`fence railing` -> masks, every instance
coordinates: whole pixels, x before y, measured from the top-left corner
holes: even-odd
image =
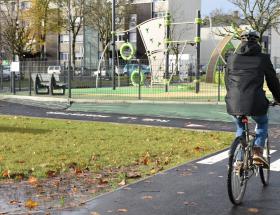
[[[37,74],[49,74],[50,78],[52,73],[57,73],[59,78],[59,82],[65,83],[66,87],[65,95],[43,95],[39,94],[39,96],[49,96],[75,99],[102,100],[142,100],[159,101],[210,102],[223,101],[226,93],[224,85],[224,68],[215,73],[215,83],[205,83],[205,73],[201,73],[200,82],[200,90],[196,94],[195,66],[190,63],[183,63],[179,66],[174,62],[170,64],[169,72],[165,70],[163,62],[155,62],[152,66],[146,59],[141,61],[117,62],[117,66],[115,75],[112,74],[112,68],[110,62],[92,65],[92,68],[74,68],[69,69],[67,64],[61,65],[57,62],[23,62],[20,67],[21,73],[15,73],[14,80],[7,68],[0,67],[0,94],[6,94],[27,95],[32,96],[36,95],[36,88],[34,78]],[[70,77],[70,82],[67,77]]]

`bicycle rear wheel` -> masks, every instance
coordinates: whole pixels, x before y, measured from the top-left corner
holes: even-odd
[[[243,166],[244,168],[244,162],[245,150],[241,142],[241,138],[236,138],[232,144],[231,147],[229,155],[228,172],[227,181],[227,185],[229,198],[232,203],[236,205],[239,205],[242,201],[243,197],[245,193],[247,182],[246,176]]]
[[[267,168],[260,167],[260,177],[262,182],[264,186],[267,186],[269,184],[270,172],[270,150],[268,138],[267,138],[265,142],[265,144],[263,152],[263,157],[268,161],[269,167]]]

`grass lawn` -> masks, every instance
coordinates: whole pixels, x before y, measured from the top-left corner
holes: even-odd
[[[206,155],[225,148],[229,146],[234,134],[221,132],[203,132],[189,131],[181,129],[150,127],[145,126],[127,125],[107,123],[87,122],[31,118],[8,116],[0,116],[0,169],[2,179],[7,177],[16,178],[27,178],[31,176],[39,178],[44,178],[53,175],[63,174],[73,170],[77,173],[87,171],[93,174],[100,174],[105,175],[111,187],[117,186],[121,181],[126,180],[126,183],[137,178],[144,177],[156,173],[160,171]]]

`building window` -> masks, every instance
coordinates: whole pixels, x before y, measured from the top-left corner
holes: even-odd
[[[154,18],[163,17],[167,14],[165,13],[167,12],[161,11],[157,12],[154,12],[153,15]]]
[[[68,53],[62,52],[60,52],[60,60],[67,61],[68,59]]]
[[[75,60],[82,60],[83,58],[82,53],[78,52],[75,52]]]
[[[125,41],[125,34],[118,34],[120,35],[116,35],[116,40],[117,42],[121,42]]]
[[[32,4],[28,1],[24,1],[20,3],[20,8],[23,10],[30,9],[31,5]]]
[[[76,40],[77,43],[83,43],[83,35],[77,35]]]
[[[69,35],[60,35],[60,43],[69,43]]]
[[[129,41],[133,43],[136,43],[137,41],[137,33],[135,32],[130,32],[129,35]]]

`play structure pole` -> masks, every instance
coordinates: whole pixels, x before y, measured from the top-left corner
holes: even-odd
[[[69,47],[68,64],[68,97],[70,100],[71,96],[71,71],[72,67],[71,58],[71,53],[72,49],[71,48],[72,44],[71,33],[71,18],[70,20],[71,16],[71,0],[68,0],[68,20],[69,36]]]
[[[167,13],[165,18],[166,32],[166,42],[165,44],[166,48],[165,65],[165,92],[168,92],[168,81],[167,81],[169,78],[169,57],[170,51],[169,47],[171,38],[171,17],[170,13]]]
[[[197,52],[197,56],[196,73],[196,93],[199,93],[200,89],[200,60],[201,52],[200,54],[201,48],[201,44],[200,46],[201,38],[201,14],[200,10],[197,11],[197,15],[196,26],[197,26],[196,31],[196,40],[195,38]]]
[[[116,49],[115,42],[115,31],[116,33],[115,24],[115,20],[116,16],[115,11],[115,0],[112,0],[112,86],[114,91],[116,89],[115,76],[115,53]]]

